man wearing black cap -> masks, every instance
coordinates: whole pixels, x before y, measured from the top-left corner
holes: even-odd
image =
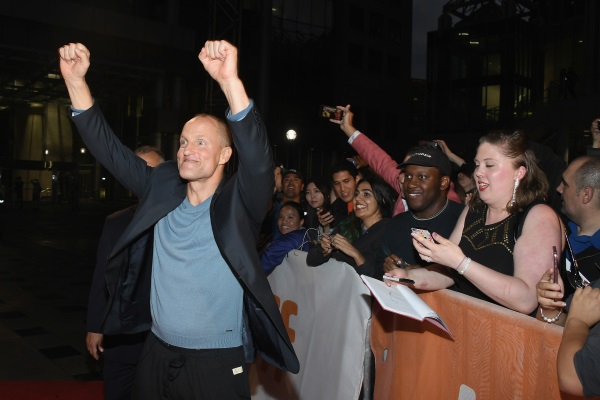
[[[288,169],[283,171],[282,180],[282,198],[274,202],[271,210],[265,219],[269,221],[267,226],[270,232],[269,242],[281,236],[277,223],[281,206],[284,202],[292,201],[300,203],[306,211],[306,201],[304,196],[302,196],[304,188],[304,179],[300,172],[295,169]]]
[[[428,265],[418,255],[412,244],[411,235],[412,228],[417,228],[439,233],[443,235],[450,235],[464,206],[448,200],[448,192],[450,184],[451,166],[448,157],[441,151],[434,147],[425,145],[413,148],[410,152],[411,157],[397,167],[404,169],[404,178],[401,183],[403,192],[408,205],[408,212],[396,215],[386,229],[375,266],[381,273],[408,264],[412,266],[421,266]]]
[[[301,204],[302,199],[301,195],[303,191],[304,187],[304,181],[302,175],[295,169],[288,169],[283,173],[282,178],[282,190],[283,196],[282,203],[289,201],[294,201]]]

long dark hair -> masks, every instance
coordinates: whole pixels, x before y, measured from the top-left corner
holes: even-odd
[[[377,203],[382,218],[388,218],[392,216],[394,206],[396,197],[393,188],[381,178],[372,174],[367,177],[364,177],[357,183],[357,187],[364,182],[370,184],[372,192]],[[349,217],[342,221],[337,228],[340,234],[351,242],[353,242],[363,235],[362,228],[362,222],[353,212]]]
[[[329,208],[331,204],[330,199],[332,187],[331,186],[330,180],[323,177],[310,177],[305,183],[304,190],[306,191],[309,184],[312,183],[323,193],[324,198],[324,202],[322,206],[324,208]]]

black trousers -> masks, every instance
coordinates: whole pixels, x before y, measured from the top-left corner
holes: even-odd
[[[128,335],[104,335],[104,346],[105,350],[103,354],[104,362],[103,368],[104,390],[104,400],[130,400],[132,395],[132,390],[136,374],[137,366],[145,340],[147,332]]]
[[[137,364],[130,364],[112,360],[105,358],[104,361],[103,375],[104,385],[104,400],[127,400],[131,399],[131,393],[136,374]]]
[[[243,351],[243,347],[219,349],[204,349],[198,350],[181,348],[169,345],[163,342],[151,332],[146,339],[138,367],[133,392],[133,398],[141,400],[160,400],[164,399],[175,400],[211,400],[250,399],[250,391],[248,373]]]

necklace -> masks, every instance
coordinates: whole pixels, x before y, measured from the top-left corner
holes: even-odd
[[[448,203],[448,199],[446,199],[446,202],[444,206],[434,215],[430,217],[425,218],[421,218],[414,215],[411,210],[411,214],[412,216],[415,220],[420,221],[424,221],[431,220],[437,217],[442,213],[444,212],[444,211],[447,207]]]

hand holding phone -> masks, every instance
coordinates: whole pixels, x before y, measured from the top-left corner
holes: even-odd
[[[334,217],[331,214],[329,209],[324,208],[322,209],[317,211],[317,215],[319,222],[319,224],[325,227],[328,227],[334,221]]]
[[[320,116],[324,118],[338,120],[336,121],[341,121],[343,118],[343,111],[335,107],[323,105],[321,105],[320,110]]]
[[[430,232],[428,230],[417,228],[411,228],[411,230],[412,232],[417,234],[423,238],[428,240],[433,241],[433,239]]]

